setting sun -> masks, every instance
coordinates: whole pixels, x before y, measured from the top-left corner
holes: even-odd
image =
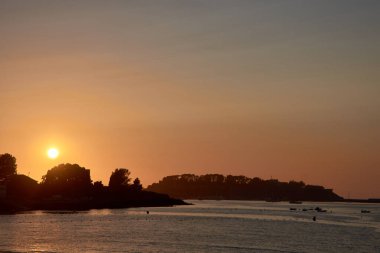
[[[50,159],[54,159],[58,157],[59,153],[58,149],[54,148],[50,148],[49,150],[48,148],[47,154]]]

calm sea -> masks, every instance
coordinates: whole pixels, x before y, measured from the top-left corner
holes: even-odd
[[[190,201],[195,205],[160,208],[109,209],[78,212],[51,212],[37,211],[14,215],[0,215],[0,252],[356,252],[380,252],[380,204],[326,203],[305,202],[302,204],[276,203],[247,201]],[[318,207],[328,210],[324,214],[314,211],[290,211],[290,208],[303,209]],[[361,214],[362,209],[369,210],[370,213]],[[316,221],[311,220],[316,215]]]

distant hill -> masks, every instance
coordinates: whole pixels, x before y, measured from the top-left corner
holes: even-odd
[[[289,181],[291,182],[281,182],[275,179],[265,180],[256,177],[250,178],[243,176],[225,176],[218,174],[210,174],[197,176],[192,174],[166,176],[162,180],[147,187],[148,191],[167,194],[172,197],[183,199],[205,199],[248,200],[283,201],[340,201],[344,200],[331,189],[326,189],[322,186],[314,185],[307,185],[303,182]]]

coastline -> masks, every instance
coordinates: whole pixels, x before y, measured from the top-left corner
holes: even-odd
[[[22,212],[40,210],[48,211],[50,210],[73,211],[84,211],[94,209],[118,209],[123,208],[146,207],[168,207],[182,205],[192,205],[180,199],[176,199],[168,197],[160,197],[162,198],[140,200],[138,199],[93,199],[89,198],[83,199],[71,199],[67,198],[63,199],[26,200],[8,199],[0,200],[0,215],[5,214],[16,214]]]

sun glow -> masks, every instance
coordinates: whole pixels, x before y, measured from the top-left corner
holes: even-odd
[[[54,159],[58,157],[59,155],[59,150],[55,148],[51,148],[47,150],[47,155],[50,159]]]

